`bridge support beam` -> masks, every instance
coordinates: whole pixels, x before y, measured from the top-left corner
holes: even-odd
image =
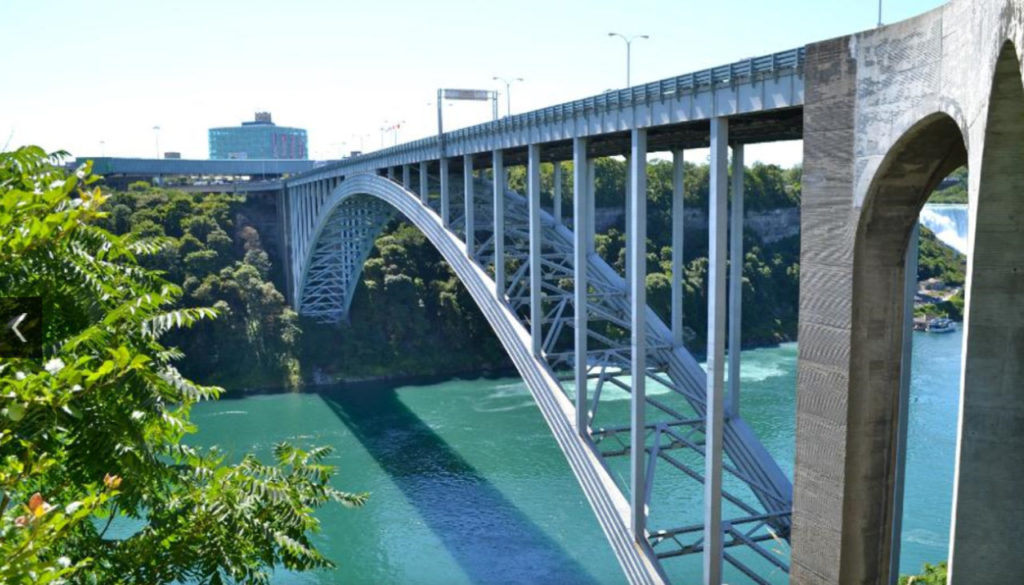
[[[395,179],[395,168],[391,166],[388,166],[386,170],[386,174],[388,179],[394,181]]]
[[[631,384],[632,388],[630,421],[631,431],[630,474],[631,480],[631,531],[635,542],[646,545],[646,498],[647,490],[645,485],[646,441],[645,415],[646,401],[646,323],[647,319],[646,286],[646,165],[647,143],[646,129],[632,129],[631,134],[631,151],[629,159],[629,206],[627,242],[629,246],[627,257],[630,263],[628,283],[630,287],[631,365]]]
[[[743,247],[744,189],[744,145],[738,143],[732,145],[732,200],[730,210],[729,249],[730,259],[729,263],[728,336],[728,379],[729,417],[739,416],[740,392],[741,339],[742,307],[742,271],[744,262]]]
[[[706,419],[705,425],[704,532],[703,576],[705,585],[718,585],[722,582],[723,538],[721,517],[724,386],[724,375],[726,276],[727,215],[728,193],[728,119],[719,117],[711,120],[711,131],[709,203],[709,238],[707,350]]]
[[[541,276],[542,264],[542,246],[540,198],[540,147],[536,143],[528,145],[527,185],[529,213],[529,263],[530,285],[530,313],[532,348],[535,355],[540,356],[542,349],[543,335],[542,286]]]
[[[493,186],[493,225],[495,294],[500,299],[504,298],[506,284],[505,265],[504,205],[506,183],[505,178],[503,150],[494,150],[492,154]]]
[[[411,168],[409,164],[402,164],[402,182],[403,186],[407,189],[411,189]]]
[[[911,232],[905,256],[903,322],[903,330],[898,403],[893,490],[893,508],[891,538],[891,552],[889,560],[889,584],[898,585],[900,572],[900,555],[901,547],[904,491],[906,475],[906,461],[910,395],[912,378],[911,374],[913,345],[914,304],[918,286],[918,261],[920,224],[915,222]]]
[[[428,168],[428,164],[425,160],[419,163],[419,191],[421,203],[428,205],[429,187]]]
[[[561,225],[562,221],[562,165],[560,161],[553,161],[553,216],[556,223]]]
[[[630,218],[632,214],[631,205],[631,191],[632,179],[631,181],[632,169],[631,148],[630,152],[625,155],[625,195],[624,199],[625,217],[624,227],[625,245],[626,250],[625,257],[624,275],[627,297],[629,296],[632,289],[631,284],[632,242],[631,233]]]
[[[587,354],[588,306],[588,284],[586,270],[590,244],[587,240],[589,231],[591,196],[587,181],[588,175],[587,140],[583,138],[573,138],[573,194],[574,320],[575,382],[576,398],[575,403],[577,432],[584,437],[589,436],[589,420],[587,396],[588,368]]]
[[[673,190],[671,215],[672,227],[671,243],[672,249],[671,257],[672,289],[671,316],[671,327],[674,346],[681,347],[684,341],[683,328],[684,298],[684,201],[684,169],[683,150],[679,149],[672,152],[673,160],[672,185]]]
[[[593,159],[587,157],[587,183],[586,181],[589,202],[587,210],[587,240],[588,252],[595,252],[595,246],[596,224],[595,219],[596,213],[595,204],[596,200],[595,191],[595,182],[596,165]]]
[[[446,228],[450,228],[450,201],[449,170],[449,159],[445,157],[440,159],[440,213],[442,221],[442,225]]]
[[[475,197],[474,188],[473,165],[472,155],[464,155],[463,160],[464,196],[464,222],[466,250],[468,257],[473,258],[475,245],[475,212],[474,201]]]

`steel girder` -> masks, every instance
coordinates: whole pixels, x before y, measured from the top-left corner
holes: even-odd
[[[541,284],[543,295],[541,316],[534,320],[529,313],[529,221],[526,197],[507,189],[503,200],[507,292],[504,298],[493,299],[493,280],[488,285],[490,300],[503,304],[525,330],[543,327],[542,348],[538,361],[556,380],[564,399],[571,405],[576,395],[571,376],[558,376],[581,366],[590,380],[588,425],[583,439],[620,493],[609,496],[620,507],[631,489],[625,463],[631,448],[629,416],[609,398],[631,395],[629,334],[630,308],[625,279],[595,253],[587,255],[587,360],[577,365],[572,347],[573,313],[573,233],[549,213],[542,213]],[[647,377],[645,451],[648,459],[646,489],[648,528],[640,548],[656,564],[703,551],[702,505],[706,372],[684,347],[673,344],[671,331],[653,311],[647,308]],[[739,415],[725,420],[723,509],[724,559],[754,583],[767,583],[773,573],[788,571],[787,542],[789,537],[792,490],[789,480]],[[327,320],[339,320],[347,314],[363,263],[390,214],[389,204],[379,201],[376,192],[326,200],[308,258],[302,285],[300,312]],[[493,271],[493,214],[490,181],[478,180],[474,201],[478,244],[471,260],[463,244],[461,260]],[[449,180],[451,217],[446,235],[460,241],[463,212],[460,181]],[[387,179],[373,177],[401,190],[418,209],[440,225],[439,198],[430,196],[425,206],[417,196]],[[645,582],[635,576],[636,561],[619,546],[615,551],[632,582]],[[543,409],[536,387],[519,362],[515,363]],[[510,342],[490,315],[484,311],[508,350]],[[599,497],[582,484],[596,512]],[[615,542],[607,522],[601,521],[607,536]],[[455,270],[464,283],[469,278]],[[698,495],[695,505],[688,494]]]

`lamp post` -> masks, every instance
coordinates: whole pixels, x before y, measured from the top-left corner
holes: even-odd
[[[515,81],[522,82],[525,80],[521,77],[511,78],[506,78],[495,76],[491,78],[496,81],[500,81],[504,83],[506,88],[506,94],[507,116],[511,116],[511,104],[510,87]]]
[[[391,128],[393,132],[394,145],[397,145],[398,139],[398,133],[400,128],[402,124],[405,124],[405,119],[395,123]]]
[[[626,88],[631,87],[630,78],[631,52],[631,43],[637,39],[650,39],[649,35],[636,35],[629,37],[619,33],[611,32],[607,34],[610,37],[619,37],[625,42],[627,51],[626,76],[627,81]]]
[[[156,158],[159,159],[160,157],[159,136],[160,126],[158,125],[153,126],[155,138]]]

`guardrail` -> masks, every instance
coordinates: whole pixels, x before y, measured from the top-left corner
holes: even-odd
[[[540,123],[556,123],[581,114],[598,113],[667,99],[676,95],[758,77],[775,75],[802,70],[805,58],[805,48],[801,47],[764,56],[751,58],[729,64],[584,98],[444,133],[444,141],[450,142],[483,136],[498,131],[518,130]],[[355,157],[317,169],[319,171],[341,168],[353,163],[366,162],[427,148],[439,148],[439,136],[431,136]]]

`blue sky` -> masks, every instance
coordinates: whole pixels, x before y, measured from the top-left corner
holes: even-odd
[[[177,0],[173,2],[131,1],[4,0],[0,6],[0,46],[6,58],[0,89],[0,145],[38,144],[48,149],[64,148],[76,155],[153,156],[156,148],[154,126],[159,124],[159,149],[179,151],[187,158],[207,157],[207,128],[248,121],[255,110],[270,110],[276,123],[307,128],[312,158],[334,158],[352,149],[380,147],[382,126],[404,121],[398,135],[400,142],[436,132],[435,94],[438,87],[466,87],[504,90],[492,76],[523,77],[511,90],[513,112],[523,112],[625,85],[625,45],[607,32],[651,35],[633,44],[632,82],[641,83],[786,49],[873,27],[877,18],[877,0],[599,0],[490,2],[470,1],[350,1]],[[446,129],[489,120],[490,105],[462,101],[445,108]],[[937,7],[942,0],[884,0],[883,21],[890,23]],[[798,143],[759,148],[747,157],[788,164],[799,159]]]

